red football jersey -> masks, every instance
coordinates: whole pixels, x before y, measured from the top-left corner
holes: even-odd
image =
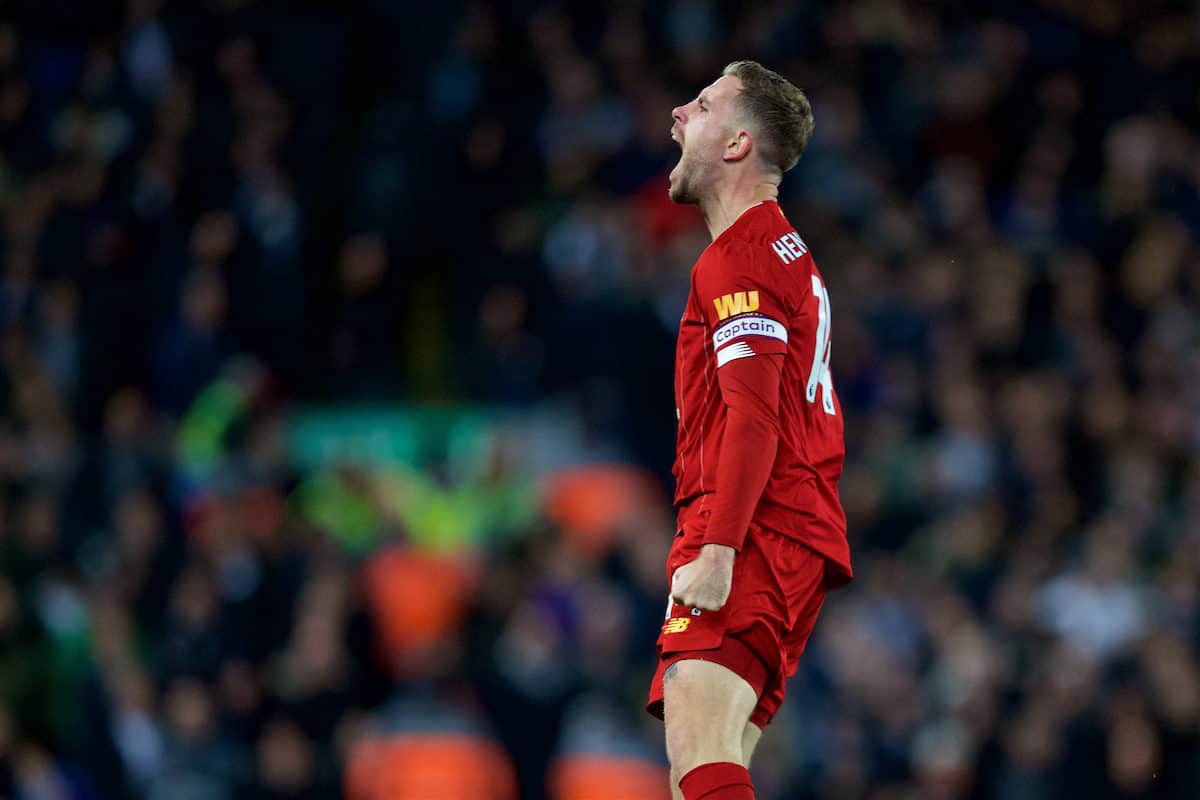
[[[829,369],[831,321],[829,297],[810,252],[775,201],[765,201],[748,209],[704,251],[691,273],[691,288],[678,335],[675,371],[675,396],[679,425],[674,469],[679,526],[704,524],[706,496],[712,495],[727,415],[717,380],[717,370],[733,360],[768,354],[784,355],[779,395],[779,443],[771,473],[753,516],[757,523],[802,542],[828,558],[849,577],[851,572],[845,517],[836,488],[844,461],[843,419]]]

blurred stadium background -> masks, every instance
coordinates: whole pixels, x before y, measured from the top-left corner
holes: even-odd
[[[640,710],[665,600],[663,559],[669,538],[673,339],[692,263],[707,241],[695,211],[668,203],[669,113],[736,57],[758,58],[811,92],[817,134],[780,198],[824,270],[834,302],[834,374],[846,413],[848,460],[842,487],[859,578],[831,599],[788,699],[753,765],[763,800],[1020,800],[1200,797],[1200,5],[1193,2],[1082,0],[546,3],[28,0],[0,3],[0,797],[28,799],[625,800],[666,797],[660,726]]]

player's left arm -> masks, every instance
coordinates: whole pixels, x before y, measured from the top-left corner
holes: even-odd
[[[696,287],[713,330],[718,385],[726,408],[726,425],[720,446],[714,492],[709,502],[711,510],[699,558],[677,570],[673,585],[673,595],[681,604],[713,611],[724,605],[731,588],[733,560],[744,542],[752,518],[770,476],[778,448],[780,383],[787,344],[787,315],[782,301],[754,268],[750,254],[740,258],[730,259],[707,273],[697,273]]]
[[[783,355],[772,353],[731,361],[718,370],[718,381],[723,402],[726,406],[726,426],[720,448],[720,457],[716,472],[716,490],[710,504],[712,510],[703,540],[705,545],[723,545],[738,551],[742,548],[752,517],[768,481],[776,456],[780,429],[778,408]]]

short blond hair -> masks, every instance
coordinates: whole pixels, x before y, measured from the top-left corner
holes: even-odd
[[[735,76],[742,82],[742,91],[737,95],[741,110],[757,129],[759,151],[765,162],[784,173],[791,169],[800,159],[814,127],[814,119],[810,103],[804,92],[779,74],[752,60],[740,60],[729,63],[722,71],[722,76]]]

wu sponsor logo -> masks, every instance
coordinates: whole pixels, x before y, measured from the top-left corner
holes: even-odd
[[[690,624],[691,620],[689,617],[676,617],[668,620],[663,626],[663,633],[666,634],[680,633],[686,631]]]
[[[759,293],[756,289],[749,291],[741,291],[720,296],[713,301],[720,321],[731,316],[754,311],[759,308]]]

